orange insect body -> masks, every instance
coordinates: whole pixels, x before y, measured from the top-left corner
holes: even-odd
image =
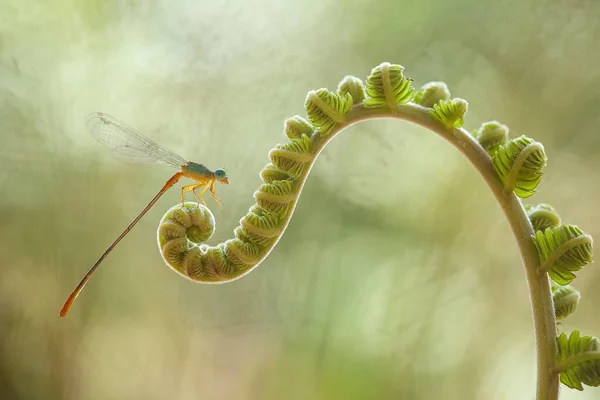
[[[183,186],[181,190],[181,202],[183,206],[184,194],[191,190],[197,201],[201,201],[206,206],[203,196],[208,189],[216,202],[221,207],[221,202],[215,192],[216,181],[225,184],[229,183],[226,173],[223,169],[218,169],[213,172],[203,165],[188,161],[167,149],[160,146],[125,124],[112,117],[102,113],[93,113],[86,119],[86,123],[92,135],[96,140],[112,149],[115,156],[124,160],[136,162],[154,163],[173,167],[181,169],[167,181],[156,195],[105,251],[91,268],[65,302],[60,312],[61,317],[65,318],[77,297],[100,264],[106,257],[168,189],[175,185],[183,177],[188,177],[197,183]],[[198,196],[196,190],[202,188]]]
[[[199,183],[194,185],[187,185],[182,187],[181,201],[183,204],[183,197],[185,192],[192,191],[196,197],[195,190],[204,187],[199,197],[205,206],[206,204],[203,199],[203,196],[207,189],[211,192],[216,203],[221,206],[220,200],[216,194],[214,187],[217,181],[224,184],[229,184],[228,179],[226,176],[219,178],[215,175],[224,170],[220,169],[213,172],[204,166],[204,165],[193,162],[189,162],[181,167],[183,175]]]

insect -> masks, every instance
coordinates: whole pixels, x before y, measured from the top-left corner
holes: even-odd
[[[187,161],[178,155],[152,141],[122,122],[104,113],[92,113],[86,119],[86,124],[92,136],[99,142],[112,149],[113,156],[123,161],[143,163],[151,163],[173,167],[180,169],[167,181],[156,195],[105,251],[87,273],[65,302],[60,312],[60,317],[65,317],[68,313],[74,302],[94,272],[106,257],[168,189],[175,185],[183,176],[192,179],[196,183],[182,187],[180,200],[183,206],[185,192],[192,191],[197,202],[201,201],[206,206],[203,196],[208,189],[216,202],[221,208],[221,202],[215,191],[215,183],[229,184],[228,178],[224,169],[217,169],[213,172],[203,165]],[[201,188],[200,194],[195,192]]]

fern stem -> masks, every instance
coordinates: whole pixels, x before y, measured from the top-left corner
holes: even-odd
[[[568,358],[556,365],[553,371],[555,374],[559,374],[567,370],[572,367],[576,366],[584,362],[589,361],[596,360],[600,360],[600,351],[592,351],[588,352],[584,352],[575,356]]]
[[[539,275],[540,262],[538,252],[531,238],[534,233],[531,223],[519,199],[513,192],[505,193],[504,186],[493,168],[490,156],[464,128],[449,128],[429,115],[428,109],[416,104],[411,103],[396,106],[393,110],[381,108],[364,108],[361,104],[355,105],[351,111],[346,115],[347,121],[333,129],[326,139],[330,140],[338,132],[360,121],[381,118],[391,118],[409,121],[435,132],[456,147],[475,167],[491,190],[505,214],[517,242],[520,252],[527,279],[532,310],[537,352],[537,379],[536,400],[557,400],[559,392],[559,377],[555,372],[557,348],[556,341],[557,331],[549,278],[546,274]],[[317,153],[323,148],[325,141]]]
[[[210,269],[203,272],[201,263],[195,267],[174,266],[164,259],[176,272],[191,268],[193,273],[187,277],[195,281],[207,283],[225,282],[237,279],[253,270],[269,255],[285,231],[292,217],[298,199],[312,167],[321,151],[336,134],[361,121],[376,119],[397,119],[412,122],[440,135],[463,153],[478,171],[491,190],[505,214],[517,242],[527,278],[532,310],[537,350],[537,400],[554,400],[558,399],[559,377],[555,372],[557,351],[555,314],[548,274],[539,274],[540,260],[537,249],[532,238],[534,231],[527,214],[515,192],[505,192],[504,185],[495,170],[490,156],[477,140],[464,129],[449,126],[430,114],[431,109],[412,103],[382,107],[367,107],[362,103],[355,105],[346,113],[323,131],[317,131],[309,137],[304,136],[308,142],[304,147],[310,151],[302,152],[302,160],[283,156],[293,151],[286,147],[278,146],[270,153],[273,164],[282,166],[282,174],[294,175],[294,182],[285,196],[287,210],[284,214],[263,213],[259,205],[253,206],[248,214],[240,221],[241,225],[236,231],[243,240],[248,235],[253,235],[253,240],[244,240],[252,245],[252,249],[240,248],[242,242],[238,237],[214,247],[207,247],[206,254],[205,267]],[[217,256],[224,260],[227,252],[232,256],[239,253],[243,266],[224,264],[229,268],[225,271],[218,271]],[[331,117],[337,114],[322,102],[318,104],[322,111]],[[269,192],[266,201],[272,200],[276,202],[284,198]],[[264,195],[255,195],[258,201],[265,200]],[[315,102],[321,100],[311,92]],[[179,250],[178,258],[185,259]],[[234,243],[239,248],[231,250]],[[268,164],[263,173],[271,168]]]

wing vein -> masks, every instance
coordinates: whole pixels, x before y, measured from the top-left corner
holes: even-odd
[[[154,163],[179,168],[183,165],[187,164],[187,160],[154,142],[126,124],[109,115],[102,113],[92,113],[86,119],[86,125],[91,134],[97,141],[110,148],[114,157],[122,161],[138,163]]]

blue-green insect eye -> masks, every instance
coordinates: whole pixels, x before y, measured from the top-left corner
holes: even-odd
[[[221,169],[216,169],[214,173],[215,177],[218,179],[224,179],[226,177],[226,173],[225,170]]]

